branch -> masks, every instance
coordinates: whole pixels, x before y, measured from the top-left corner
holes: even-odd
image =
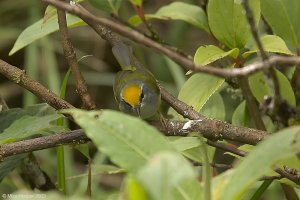
[[[60,145],[71,144],[80,144],[85,143],[89,140],[82,130],[75,130],[66,133],[54,134],[55,135],[46,136],[15,142],[13,143],[0,145],[0,160],[13,155],[31,152],[40,150],[50,148],[56,147]]]
[[[157,51],[164,54],[176,62],[187,70],[191,70],[197,72],[201,72],[206,73],[225,78],[229,78],[241,76],[247,76],[256,72],[263,69],[268,69],[272,65],[280,64],[283,65],[287,65],[300,64],[300,57],[274,56],[264,62],[259,62],[246,66],[243,68],[223,69],[210,66],[203,66],[195,63],[190,59],[189,59],[170,48],[148,38],[142,34],[137,31],[131,29],[112,20],[101,17],[97,17],[86,10],[82,7],[77,5],[71,5],[53,0],[42,0],[56,7],[64,10],[79,17],[88,24],[99,24],[109,28],[113,31],[135,42],[140,43]]]
[[[25,74],[25,71],[11,65],[0,59],[0,73],[13,82],[30,91],[35,95],[47,103],[51,106],[57,109],[61,109],[74,108],[73,106],[46,88],[41,84],[35,81]]]
[[[79,69],[79,66],[77,61],[76,54],[69,38],[67,25],[65,12],[64,10],[60,10],[58,9],[57,11],[59,28],[64,54],[69,66],[70,66],[74,80],[75,80],[76,90],[78,93],[83,103],[83,107],[89,109],[95,109],[96,106],[95,103],[88,92],[88,90],[84,79]]]
[[[166,126],[160,126],[158,122],[151,124],[156,126],[163,133],[168,136],[187,136],[189,133],[196,132],[200,134],[204,137],[208,139],[213,141],[224,140],[229,140],[239,142],[244,144],[248,144],[255,145],[259,142],[266,138],[268,135],[266,132],[254,129],[243,127],[239,127],[220,120],[211,119],[207,118],[201,118],[203,119],[184,121],[176,121],[168,120],[163,124]]]
[[[89,140],[83,131],[83,130],[79,129],[65,133],[57,134],[49,136],[45,136],[7,144],[0,145],[0,159],[2,160],[6,157],[19,154],[26,153],[39,150],[55,147],[60,145],[73,144],[80,144],[85,143]],[[300,180],[299,173],[295,170],[289,171],[286,166],[284,169],[285,170],[278,168],[274,170],[282,176],[263,177],[259,180],[275,179],[279,179],[283,177],[287,178],[299,185],[300,185]],[[243,157],[246,156],[246,152],[235,148],[230,148],[224,144],[216,143],[212,143],[208,140],[208,144],[224,150],[238,155]],[[217,164],[215,167],[219,167]]]

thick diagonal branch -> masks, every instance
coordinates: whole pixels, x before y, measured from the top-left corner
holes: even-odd
[[[0,74],[4,75],[7,78],[11,81],[15,83],[28,90],[41,99],[53,107],[57,109],[61,109],[74,108],[71,104],[62,99],[38,82],[35,81],[25,74],[25,71],[11,65],[0,59]]]

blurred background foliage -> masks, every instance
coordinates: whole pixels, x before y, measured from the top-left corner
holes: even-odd
[[[25,70],[27,74],[57,94],[59,93],[62,80],[68,70],[67,62],[64,57],[58,31],[52,34],[34,42],[11,56],[8,55],[20,33],[27,27],[42,18],[47,5],[38,0],[25,1],[21,0],[0,0],[0,51],[0,58],[13,65]],[[69,29],[69,34],[76,52],[83,75],[88,85],[89,90],[96,102],[98,108],[117,109],[113,96],[112,85],[115,73],[120,69],[112,54],[110,45],[102,39],[90,28],[84,26]],[[198,47],[202,45],[215,44],[215,40],[211,35],[192,26],[182,21],[176,21],[150,20],[153,28],[163,42],[176,47],[189,55],[194,55]],[[187,77],[184,70],[166,57],[140,45],[132,43],[135,54],[154,74],[157,79],[172,93],[176,96]],[[97,199],[103,199],[109,196],[114,200],[114,192],[119,191],[123,175],[119,173],[115,175],[119,168],[113,168],[105,155],[93,152],[93,162],[104,164],[99,167],[93,167],[92,186],[98,190],[93,189],[93,196],[97,196]],[[87,180],[87,158],[71,147],[66,147],[65,152],[68,193],[73,195],[85,193]],[[15,84],[8,81],[0,75],[0,94],[6,101],[9,107],[25,107],[42,101]],[[226,84],[219,90],[223,99],[226,111],[225,119],[230,122],[234,110],[241,101],[241,93],[232,89],[227,89]],[[50,149],[34,153],[44,169],[55,181],[56,171],[56,152]],[[16,190],[25,189],[29,187],[22,179],[17,171],[14,171],[2,181],[0,187],[0,193],[11,193]],[[71,77],[67,85],[66,100],[77,108],[81,108],[81,101],[76,93],[73,81]],[[144,0],[145,13],[155,13],[161,6],[174,2],[170,0]],[[119,12],[119,20],[125,22],[136,13],[129,1],[124,1]],[[113,17],[109,14],[94,8],[87,2],[82,2],[85,7],[102,16]],[[206,0],[187,0],[183,2],[199,5],[205,9]],[[273,184],[268,193],[273,200],[277,194],[277,184]],[[148,34],[146,27],[142,24],[138,28]],[[163,105],[166,114],[168,108],[167,105]],[[103,171],[111,173],[111,174],[102,174]],[[223,159],[229,159],[225,155]]]

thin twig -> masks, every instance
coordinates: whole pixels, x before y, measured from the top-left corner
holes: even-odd
[[[236,155],[242,156],[242,157],[246,156],[246,153],[243,151],[236,148],[232,147],[228,145],[222,144],[223,143],[212,142],[208,140],[207,143],[208,145],[224,150],[222,151],[230,152]]]
[[[76,54],[69,38],[67,25],[65,11],[61,10],[57,9],[58,18],[59,30],[60,32],[63,49],[65,57],[71,69],[73,77],[75,81],[76,89],[83,103],[83,107],[87,109],[95,109],[96,105],[88,91],[85,81],[79,69],[79,66],[77,61]]]
[[[256,25],[253,13],[249,5],[249,1],[247,0],[243,0],[243,2],[242,2],[250,28],[253,38],[257,46],[259,51],[259,55],[261,56],[263,62],[269,60],[269,56],[266,52],[263,47],[263,45],[259,37],[258,31]],[[272,114],[276,114],[278,106],[281,101],[278,78],[277,79],[276,73],[274,68],[273,68],[271,64],[269,68],[268,66],[268,69],[264,69],[263,71],[267,80],[268,84],[272,90],[274,95],[271,103],[270,106],[272,113]],[[269,63],[265,63],[266,65]]]
[[[166,47],[163,45],[148,38],[142,34],[123,25],[109,19],[101,17],[97,17],[92,14],[80,6],[76,5],[71,5],[53,0],[42,0],[58,8],[62,9],[79,17],[84,21],[89,24],[98,24],[103,26],[108,27],[113,31],[131,40],[149,47],[159,52],[164,54],[173,60],[186,69],[189,70],[206,73],[225,78],[229,78],[241,76],[247,76],[256,72],[263,69],[268,69],[272,65],[280,64],[289,66],[295,64],[300,64],[300,57],[274,56],[264,62],[259,62],[252,64],[246,66],[242,68],[224,69],[218,68],[211,66],[203,66],[195,63],[190,59],[189,59],[170,48]]]

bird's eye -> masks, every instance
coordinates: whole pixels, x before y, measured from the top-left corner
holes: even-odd
[[[140,98],[140,100],[143,100],[144,96],[144,92],[142,91]]]

